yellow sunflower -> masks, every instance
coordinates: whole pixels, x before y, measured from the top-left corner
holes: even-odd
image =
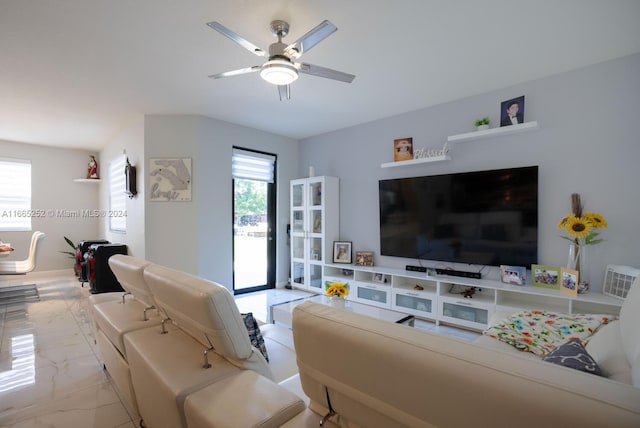
[[[569,234],[577,238],[583,238],[587,237],[593,228],[592,224],[585,216],[579,217],[573,216],[568,219],[565,228]]]
[[[557,225],[558,228],[561,229],[567,228],[566,227],[568,223],[571,218],[575,218],[575,215],[571,213],[569,213],[562,218]]]
[[[588,212],[590,213],[584,213],[583,216],[584,217],[591,223],[594,228],[605,228],[609,227],[607,222],[602,215],[592,212]]]
[[[326,282],[326,287],[325,294],[328,296],[337,296],[343,298],[348,295],[348,283],[332,282]]]

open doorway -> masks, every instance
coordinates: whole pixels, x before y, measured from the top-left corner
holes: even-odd
[[[275,250],[276,246],[275,233],[276,177],[275,171],[276,161],[275,155],[238,148],[234,148],[232,164],[233,208],[233,286],[234,294],[241,294],[275,287]]]

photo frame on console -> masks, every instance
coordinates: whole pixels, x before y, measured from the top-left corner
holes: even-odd
[[[560,267],[554,266],[536,265],[532,265],[531,268],[532,281],[532,285],[545,288],[552,289],[560,289],[560,281],[561,277],[560,272]]]
[[[579,276],[579,271],[563,267],[561,270],[561,280],[560,289],[565,293],[572,296],[577,296],[578,292]]]
[[[358,266],[372,266],[374,265],[373,260],[373,252],[367,251],[356,251],[355,256],[355,264]]]
[[[501,281],[504,283],[518,285],[524,285],[526,280],[526,267],[520,266],[500,265],[501,275]]]
[[[349,241],[334,241],[333,246],[333,262],[337,263],[352,264],[352,243]]]
[[[381,273],[374,273],[372,279],[374,282],[381,283],[386,283],[387,281],[387,276]]]

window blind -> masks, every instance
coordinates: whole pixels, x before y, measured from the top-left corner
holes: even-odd
[[[27,160],[0,158],[0,230],[7,231],[31,231],[31,162]]]
[[[275,161],[276,157],[272,155],[234,148],[232,158],[232,175],[234,179],[247,179],[272,183],[274,182]]]
[[[109,227],[111,231],[115,231],[126,232],[126,196],[125,192],[126,180],[125,174],[126,156],[122,155],[113,160],[109,166],[110,209],[109,216]]]

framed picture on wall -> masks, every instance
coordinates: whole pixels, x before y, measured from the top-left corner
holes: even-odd
[[[334,241],[333,260],[334,263],[339,263],[352,264],[352,243],[347,241]]]
[[[149,179],[150,201],[168,201],[172,202],[185,201],[191,201],[192,193],[192,163],[190,158],[171,158],[167,159],[149,159]]]
[[[504,101],[501,104],[500,121],[501,127],[524,123],[524,95],[519,97]]]

